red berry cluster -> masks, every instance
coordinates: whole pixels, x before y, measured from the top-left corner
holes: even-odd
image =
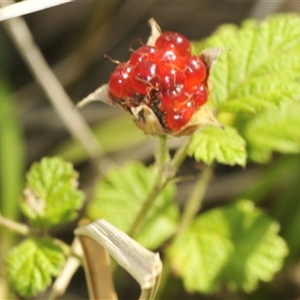
[[[208,93],[206,84],[207,78],[207,70],[205,65],[200,56],[191,55],[191,47],[189,41],[183,36],[177,33],[171,32],[164,32],[157,39],[154,46],[144,45],[133,52],[128,62],[124,63],[120,63],[111,76],[109,82],[109,90],[114,99],[127,109],[133,106],[137,106],[142,102],[151,108],[156,115],[163,127],[167,130],[176,131],[183,127],[189,121],[192,116],[207,100]]]

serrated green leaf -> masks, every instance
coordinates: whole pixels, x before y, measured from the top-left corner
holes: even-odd
[[[87,213],[90,218],[95,219],[103,218],[125,232],[127,232],[132,224],[134,219],[148,195],[153,187],[156,176],[156,174],[152,168],[148,168],[137,162],[132,162],[127,164],[121,169],[112,170],[97,186],[95,192],[95,196],[87,208]],[[148,248],[156,248],[168,238],[174,232],[178,218],[178,209],[173,200],[175,192],[175,185],[170,182],[157,198],[153,206],[145,217],[145,221],[142,226],[140,232],[136,238],[137,241]]]
[[[220,271],[227,261],[232,245],[228,237],[230,234],[228,227],[224,225],[225,221],[220,211],[215,211],[214,213],[210,212],[210,216],[206,217],[207,213],[196,219],[190,228],[184,232],[168,250],[167,254],[175,271],[182,279],[187,290],[191,292],[197,291],[205,293],[212,292],[218,285],[217,278]]]
[[[192,140],[188,150],[188,154],[195,157],[196,160],[205,162],[206,164],[210,164],[216,160],[217,162],[230,165],[234,165],[237,164],[243,166],[246,164],[246,160],[247,154],[245,148],[245,142],[243,139],[234,128],[227,127],[223,130],[219,128],[213,127],[207,127],[201,131],[197,132],[192,136]]]
[[[249,149],[249,155],[251,159],[260,162],[265,162],[270,159],[273,151],[287,154],[290,153],[300,153],[300,102],[299,102],[287,103],[283,103],[279,109],[275,110],[267,110],[259,113],[259,114],[240,120],[242,133],[247,142]]]
[[[278,236],[279,227],[277,223],[269,218],[261,211],[255,207],[251,201],[246,200],[242,200],[234,204],[226,207],[214,209],[198,217],[191,226],[176,241],[170,248],[168,252],[168,256],[173,267],[182,278],[187,290],[208,293],[212,292],[218,288],[221,284],[225,284],[233,290],[242,289],[248,292],[253,290],[257,285],[259,280],[266,281],[270,281],[275,273],[282,267],[283,259],[287,254],[287,248],[285,243],[282,238]]]
[[[206,40],[205,47],[223,47],[229,49],[228,51],[223,51],[211,73],[210,82],[212,87],[211,94],[211,101],[220,111],[247,112],[256,112],[265,108],[276,108],[282,101],[299,99],[300,95],[300,86],[298,82],[300,75],[300,19],[298,15],[275,15],[260,23],[253,20],[248,20],[243,23],[241,28],[231,25],[227,25],[221,26],[218,31]],[[203,42],[199,44],[203,48]],[[193,46],[197,50],[197,44]]]
[[[300,251],[300,239],[298,239],[300,224],[300,191],[299,187],[300,177],[300,154],[296,155],[286,155],[278,157],[272,164],[269,164],[256,176],[251,189],[247,194],[255,197],[255,201],[261,202],[267,200],[271,194],[272,196],[272,205],[268,211],[281,225],[281,234],[285,240],[289,248],[288,263],[293,262],[298,260]],[[276,189],[276,193],[274,193],[274,189]]]
[[[47,229],[62,222],[73,220],[77,215],[76,209],[77,210],[82,207],[83,199],[83,193],[77,189],[78,184],[77,180],[78,174],[74,170],[71,164],[63,161],[62,158],[43,158],[40,163],[35,163],[31,168],[27,176],[27,184],[24,192],[24,196],[21,205],[22,211],[30,220],[33,225],[43,229]]]
[[[27,239],[10,252],[6,260],[9,277],[14,287],[20,295],[27,297],[31,297],[44,290],[51,284],[51,277],[58,275],[65,260],[64,256],[60,248],[47,238],[43,238],[41,239]]]

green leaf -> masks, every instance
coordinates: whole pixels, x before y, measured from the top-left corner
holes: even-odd
[[[300,177],[300,154],[296,155],[286,155],[278,157],[272,164],[269,164],[256,176],[251,189],[247,194],[255,198],[255,200],[260,202],[269,200],[271,194],[272,200],[272,204],[268,211],[281,225],[281,234],[285,240],[289,248],[288,263],[298,261],[300,250],[300,239],[298,239],[300,224],[300,191],[299,187]]]
[[[196,291],[206,293],[212,292],[225,283],[232,290],[242,289],[248,292],[256,288],[259,280],[266,281],[270,281],[275,273],[280,269],[283,263],[283,259],[287,254],[287,248],[285,243],[282,238],[278,236],[278,232],[279,228],[278,224],[268,217],[261,211],[255,207],[251,201],[246,200],[242,200],[226,207],[214,209],[198,217],[191,226],[181,235],[177,239],[168,252],[168,256],[176,272],[181,276],[188,291]]]
[[[220,27],[205,43],[201,42],[198,49],[196,44],[193,49],[197,49],[200,53],[200,47],[223,47],[229,50],[223,51],[211,73],[210,82],[212,87],[211,92],[211,101],[220,111],[247,112],[256,112],[266,108],[276,108],[282,101],[299,99],[300,95],[300,86],[298,82],[300,66],[300,20],[299,15],[279,15],[273,16],[260,23],[258,21],[250,20],[245,21],[240,28],[233,25],[225,25]]]
[[[43,158],[40,163],[35,163],[31,168],[27,176],[27,184],[24,193],[24,197],[21,206],[23,213],[29,218],[33,225],[39,228],[47,229],[62,222],[73,220],[77,215],[76,210],[80,209],[83,203],[83,193],[77,190],[78,183],[77,180],[78,174],[74,170],[71,164],[63,161],[61,158]]]
[[[47,238],[43,238],[41,239],[27,239],[11,251],[7,257],[6,261],[8,268],[8,275],[18,293],[25,297],[31,297],[44,290],[51,284],[51,276],[55,276],[58,275],[65,260],[64,256],[60,248]]]
[[[249,149],[249,154],[250,158],[258,162],[265,162],[270,159],[273,151],[287,154],[290,153],[300,153],[300,101],[292,103],[283,103],[279,109],[275,110],[267,110],[253,116],[240,120],[242,133],[247,142]]]
[[[103,218],[125,232],[127,232],[132,224],[134,219],[153,187],[157,175],[152,168],[148,168],[137,162],[132,162],[127,164],[121,169],[112,170],[104,179],[100,181],[96,188],[94,198],[89,205],[87,209],[87,213],[90,218],[95,219]],[[175,184],[169,183],[155,201],[153,206],[145,217],[145,220],[137,237],[137,241],[148,248],[155,248],[162,244],[174,232],[178,218],[178,208],[173,202],[175,191]]]
[[[208,127],[203,130],[195,133],[192,137],[192,141],[188,150],[188,154],[195,157],[196,160],[205,162],[206,164],[210,164],[216,160],[217,162],[230,165],[234,165],[237,164],[243,166],[246,164],[246,158],[247,156],[245,148],[245,142],[243,139],[234,128],[227,127],[223,130],[219,128],[213,127]]]

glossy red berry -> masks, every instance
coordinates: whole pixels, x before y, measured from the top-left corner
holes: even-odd
[[[191,98],[194,102],[197,108],[198,108],[205,104],[207,100],[208,96],[208,92],[206,87],[202,84],[201,84],[197,86],[194,86],[192,90],[190,91],[191,93]]]
[[[145,95],[149,92],[149,90],[154,88],[156,87],[157,77],[157,66],[155,62],[149,60],[144,60],[134,67],[131,73],[131,85],[134,90],[138,93]]]
[[[156,59],[157,64],[161,66],[164,66],[165,64],[169,65],[170,68],[175,68],[175,69],[184,71],[185,69],[185,62],[183,57],[179,56],[176,50],[170,49],[164,49],[166,50],[161,50],[157,52]]]
[[[186,69],[185,73],[187,80],[187,88],[188,88],[203,82],[206,77],[206,68],[200,57],[192,55],[187,55],[185,58],[185,63]]]
[[[132,53],[129,60],[129,63],[134,66],[135,65],[145,60],[152,60],[152,62],[155,58],[156,54],[157,51],[155,47],[144,45],[139,48]]]
[[[166,124],[170,129],[175,131],[178,130],[184,126],[190,119],[194,113],[195,111],[195,107],[193,101],[190,100],[186,101],[186,102],[176,106],[176,105],[166,110],[165,119]]]
[[[175,49],[177,50],[178,55],[183,57],[184,56],[190,53],[191,49],[190,46],[190,42],[182,35],[181,34],[169,31],[166,31],[161,34],[156,41],[155,46],[158,50]]]
[[[132,68],[129,64],[125,63],[120,63],[111,75],[109,82],[109,89],[112,95],[117,98],[124,98],[132,94],[130,75]]]
[[[169,66],[170,65],[161,65],[158,71],[159,84],[159,88],[162,90],[170,90],[179,89],[184,87],[186,81],[186,77],[185,73],[178,70]]]
[[[177,103],[186,99],[186,96],[183,88],[179,88],[175,89],[167,90],[162,91],[160,95],[161,99],[160,107],[159,108],[163,111],[165,111],[171,107],[173,107],[175,103]]]
[[[189,41],[180,34],[172,32],[163,32],[157,39],[154,46],[144,45],[133,52],[130,57],[129,62],[120,64],[112,74],[109,83],[109,89],[113,97],[125,108],[131,111],[132,106],[137,106],[141,104],[148,106],[156,116],[162,127],[163,132],[174,132],[178,131],[187,124],[195,112],[207,101],[208,93],[206,85],[208,75],[206,70],[206,66],[202,60],[201,56],[192,55]]]

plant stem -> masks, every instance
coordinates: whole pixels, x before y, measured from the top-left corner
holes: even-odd
[[[141,209],[137,215],[128,233],[129,236],[134,237],[136,234],[141,224],[144,220],[147,213],[152,206],[157,197],[164,188],[167,182],[165,179],[164,182],[159,182],[157,179],[152,190],[148,196]],[[159,176],[157,178],[161,177],[163,176]]]
[[[0,213],[0,225],[1,225],[19,234],[24,235],[26,236],[30,234],[30,228],[27,226],[23,224],[21,224],[10,219],[3,217]]]
[[[176,152],[172,160],[172,166],[176,171],[183,162],[187,155],[187,150],[191,142],[191,138],[189,138]]]
[[[169,154],[167,144],[167,136],[160,136],[158,142],[158,150],[156,156],[156,161],[155,163],[157,171],[157,175],[153,187],[151,191],[144,202],[144,203],[134,220],[131,227],[128,232],[128,235],[132,237],[135,236],[147,213],[152,206],[155,200],[162,190],[163,190],[169,179],[168,173],[166,170],[166,165],[169,160]]]
[[[60,273],[56,278],[52,286],[47,300],[54,300],[58,299],[58,297],[64,294],[74,274],[75,273],[82,262],[82,249],[79,240],[75,238],[70,248],[73,254],[72,256],[68,256],[68,257]]]
[[[167,145],[168,139],[166,135],[162,136],[159,136],[158,143],[158,150],[156,156],[156,164],[158,168],[159,169],[163,168],[166,163],[169,162],[170,158],[168,149]]]
[[[161,275],[159,287],[156,295],[157,299],[165,299],[163,298],[164,294],[164,291],[170,275],[172,271],[171,268],[171,264],[169,259],[167,258],[169,257],[165,257],[163,262],[163,266],[162,275]]]
[[[171,179],[174,178],[178,169],[184,160],[186,156],[187,149],[190,143],[190,139],[183,144],[177,151],[174,156],[170,163],[170,158],[167,145],[168,137],[166,136],[160,136],[158,143],[158,150],[156,156],[156,161],[155,163],[157,171],[157,174],[155,182],[151,191],[143,203],[144,203],[141,209],[138,213],[131,227],[128,232],[128,236],[134,237],[138,231],[142,223],[145,219],[145,216],[149,210],[152,206],[157,197]]]
[[[213,170],[210,166],[206,166],[203,170],[195,184],[194,188],[191,195],[188,200],[183,212],[181,220],[177,234],[178,235],[187,228],[198,212],[201,207],[207,188],[210,181],[213,175]]]
[[[168,246],[170,247],[173,245],[185,229],[189,228],[188,227],[194,219],[196,215],[199,211],[203,202],[204,197],[209,183],[213,175],[213,168],[206,165],[195,184],[194,188],[187,202],[182,215],[176,234],[173,238],[171,244]],[[157,296],[160,297],[163,295],[166,284],[170,275],[171,269],[171,262],[166,255],[164,262],[164,268],[162,276],[159,290]]]
[[[3,217],[0,212],[0,226],[6,227],[8,229],[21,235],[25,236],[29,236],[31,234],[35,235],[34,234],[34,230],[33,232],[29,227],[25,225],[4,217]],[[52,238],[53,241],[56,245],[60,246],[66,256],[72,256],[76,258],[82,262],[82,258],[72,251],[69,245],[58,239]]]
[[[6,20],[12,18],[25,15],[34,12],[42,10],[55,6],[70,2],[73,0],[63,0],[65,1],[57,0],[53,0],[50,2],[51,1],[46,1],[42,3],[38,1],[34,2],[27,3],[29,2],[23,2],[13,3],[8,6],[9,7],[3,8],[1,10],[1,14],[0,21]]]
[[[81,263],[83,262],[82,255],[80,255],[74,251],[73,251],[72,247],[61,240],[56,238],[51,237],[53,243],[60,247],[66,257],[73,257],[79,261]]]

